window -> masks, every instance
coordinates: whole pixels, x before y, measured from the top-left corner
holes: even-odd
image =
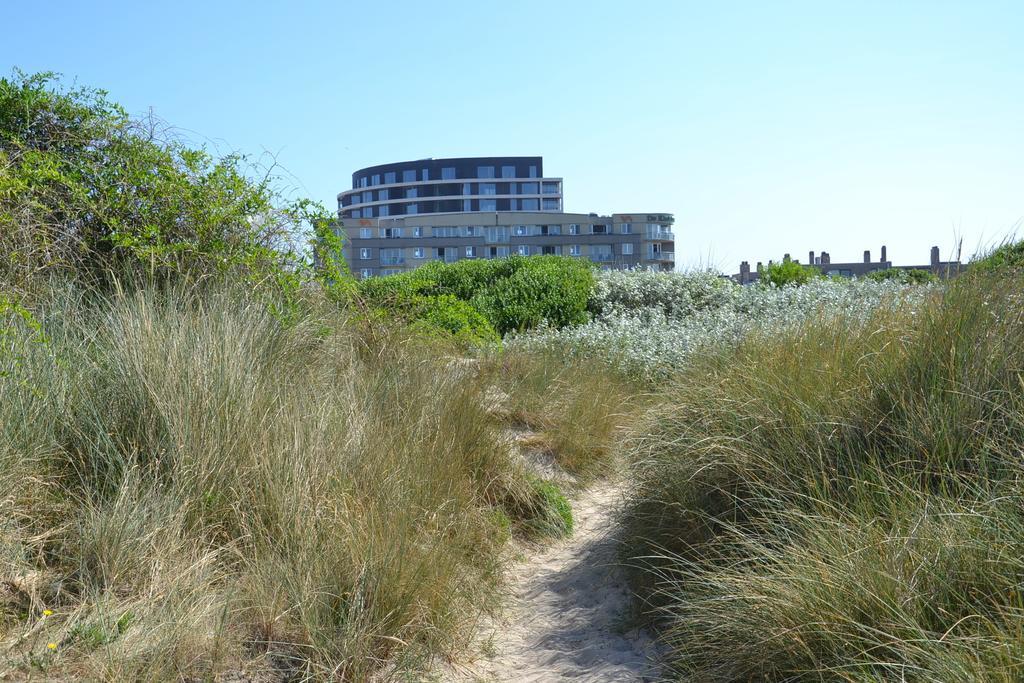
[[[378,174],[374,174],[371,181],[371,185],[379,185],[380,183],[380,175]]]
[[[538,171],[536,165],[530,165],[528,171],[528,177],[533,178],[538,177]]]
[[[546,225],[544,226],[540,226],[539,234],[543,236],[556,235],[560,235],[560,225]]]
[[[413,258],[418,259],[423,259],[425,256],[425,249],[422,247],[416,247],[413,251]]]
[[[493,166],[478,166],[476,178],[495,178],[495,170]]]
[[[360,235],[359,235],[361,239],[368,239],[372,237],[372,228],[360,228]]]
[[[396,239],[402,237],[402,228],[383,228],[382,231],[384,239]]]
[[[405,212],[406,215],[414,214],[418,214],[418,203],[411,203],[406,205]]]
[[[493,247],[488,247],[487,258],[503,258],[509,256],[509,246],[495,246]]]
[[[396,172],[388,172],[384,174],[384,178],[385,184],[394,184],[396,181]]]
[[[371,248],[360,248],[359,252],[359,256],[360,260],[367,260],[371,258]]]
[[[622,255],[632,255],[634,252],[634,247],[633,243],[623,243],[621,246],[621,251]]]
[[[591,234],[607,234],[610,232],[607,225],[603,224],[591,224]]]
[[[518,211],[519,209],[519,203],[518,199],[513,198],[509,200],[510,202],[510,210],[513,211]]]
[[[362,269],[361,269],[360,273],[362,278],[368,278],[372,276],[372,269],[366,268]]]
[[[351,212],[351,217],[356,218],[360,218],[361,216],[361,211],[357,209]]]
[[[423,235],[423,227],[417,226],[418,227],[413,227],[413,237],[422,237]]]
[[[543,201],[543,211],[559,211],[559,199],[552,199],[545,198]]]
[[[538,194],[538,183],[521,183],[521,194]]]
[[[581,248],[579,244],[569,245],[569,252],[570,256],[581,256]]]
[[[598,245],[591,245],[590,250],[590,256],[592,261],[608,261],[612,260],[612,246],[609,244],[600,244]]]
[[[378,191],[378,200],[382,201],[389,200],[390,196],[389,190],[386,189]]]
[[[527,226],[523,225],[516,225],[513,229],[513,234],[516,236],[524,236],[528,235],[528,230]]]
[[[402,178],[403,182],[416,182],[416,170],[404,170],[402,173]]]
[[[381,269],[381,275],[384,276],[395,275],[401,273],[402,271],[401,269],[393,268]]]
[[[521,209],[524,211],[537,211],[539,208],[539,203],[537,199],[521,199]]]
[[[429,179],[429,169],[424,168],[421,172],[421,180],[424,181],[428,181]]]
[[[459,228],[455,226],[436,226],[431,229],[432,233],[432,237],[436,238],[441,237],[459,237]]]
[[[470,237],[478,237],[482,234],[480,226],[464,226],[464,232],[465,236]]]
[[[542,185],[542,192],[545,194],[559,194],[559,184],[556,182],[543,182]]]
[[[620,228],[621,234],[632,234],[632,227],[631,223],[621,223]]]
[[[485,195],[496,195],[496,184],[492,183],[479,183],[479,190],[478,194]]]
[[[492,212],[497,210],[497,204],[496,200],[492,199],[480,199],[480,211],[492,211]]]
[[[417,198],[418,194],[418,188],[412,187],[414,188],[407,188],[405,191],[405,198]]]
[[[516,252],[518,255],[527,256],[529,255],[529,245],[516,245]]]
[[[568,229],[568,234],[572,235],[576,235],[580,234],[579,231],[579,224],[569,224]]]
[[[507,165],[501,166],[501,178],[512,178],[516,177],[515,172],[515,166]]]
[[[373,201],[373,191],[366,191],[362,193],[362,203],[368,203]]]
[[[518,192],[518,183],[512,182],[513,183],[509,183],[509,194],[517,194]]]
[[[509,230],[508,226],[487,226],[484,232],[485,242],[489,243],[506,242],[509,240]]]
[[[389,205],[384,205],[379,207],[378,208],[378,216],[384,217],[389,215]]]
[[[545,255],[560,255],[562,249],[558,246],[550,245],[544,245],[539,248],[540,254]]]
[[[462,195],[469,195],[473,194],[472,187],[471,183],[463,183],[462,188]]]
[[[463,210],[464,212],[468,212],[472,211],[472,200],[466,199],[464,200],[463,201]]]
[[[442,171],[441,180],[453,180],[456,176],[454,167],[443,167]]]
[[[468,258],[474,258],[476,255],[476,246],[466,246],[465,249],[465,256]]]
[[[394,249],[380,249],[380,261],[382,265],[400,265],[404,263],[403,250],[399,248]]]
[[[374,216],[373,208],[371,207],[367,207],[362,210],[363,216],[365,218],[370,218]]]
[[[368,187],[368,180],[365,176],[360,178],[359,187],[364,188]]]

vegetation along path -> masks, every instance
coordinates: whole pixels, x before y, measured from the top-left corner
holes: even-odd
[[[618,526],[613,518],[621,498],[621,485],[604,481],[585,491],[574,502],[575,531],[572,536],[522,559],[510,573],[511,602],[505,614],[493,624],[483,659],[461,668],[451,679],[461,681],[548,681],[566,679],[590,681],[639,681],[655,679],[656,643],[646,632],[628,627],[630,596],[616,552]]]

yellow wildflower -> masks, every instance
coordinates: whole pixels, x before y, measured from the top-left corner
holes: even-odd
[[[42,613],[44,617],[45,616],[49,616],[53,614],[53,611],[48,609],[44,609]]]
[[[52,651],[56,651],[57,647],[57,643],[51,642],[47,644],[47,648]]]

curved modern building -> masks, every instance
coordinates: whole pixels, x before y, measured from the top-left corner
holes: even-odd
[[[352,189],[338,194],[340,218],[368,218],[436,213],[515,211],[547,211],[560,212],[562,208],[562,178],[544,178],[542,157],[480,157],[474,158],[428,159],[380,165],[357,170],[352,176]]]
[[[605,268],[654,267],[665,271],[674,269],[673,214],[648,211],[603,215],[563,212],[562,178],[544,176],[542,157],[475,157],[471,158],[428,159],[387,164],[360,169],[352,175],[352,189],[338,194],[338,220],[346,241],[345,255],[352,272],[362,277],[399,273],[433,260],[453,261],[480,258],[500,258],[515,254],[522,255],[555,254],[589,259]]]

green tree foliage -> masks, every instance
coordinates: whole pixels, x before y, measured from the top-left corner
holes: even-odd
[[[235,270],[257,279],[296,290],[306,258],[305,241],[311,236],[304,227],[311,223],[316,234],[325,236],[328,215],[322,207],[306,200],[286,201],[275,188],[275,178],[267,171],[253,178],[254,168],[239,154],[216,159],[205,151],[190,148],[155,120],[136,121],[98,89],[60,87],[53,73],[29,75],[19,72],[0,80],[0,274],[8,283],[23,282],[36,275],[59,270],[86,281],[102,281],[111,270],[121,275],[134,271],[155,275],[204,274]]]
[[[909,270],[894,268],[881,270],[872,272],[867,275],[868,279],[879,282],[892,280],[904,284],[921,284],[937,282],[938,278],[935,274],[929,271],[921,269],[909,269]]]
[[[794,261],[787,260],[782,262],[769,264],[761,273],[760,278],[761,283],[782,287],[789,284],[804,285],[816,278],[821,277],[821,273],[818,269],[800,264]]]
[[[450,264],[432,262],[412,271],[397,275],[363,280],[358,284],[359,291],[372,305],[399,311],[415,298],[449,296],[468,303],[482,315],[499,334],[532,328],[544,322],[557,328],[587,322],[587,303],[594,281],[592,264],[576,259],[556,256],[512,257],[496,260],[468,260]]]

